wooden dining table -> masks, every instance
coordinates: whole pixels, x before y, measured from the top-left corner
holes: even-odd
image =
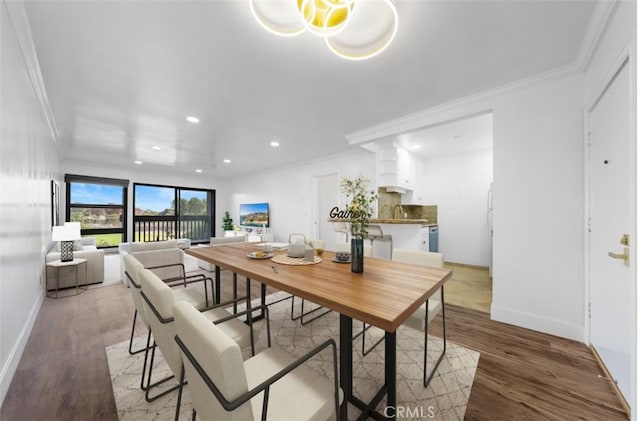
[[[340,366],[340,385],[344,394],[344,399],[338,419],[347,420],[348,402],[363,410],[363,416],[378,419],[395,419],[396,401],[396,331],[401,324],[439,289],[452,275],[451,270],[395,262],[381,259],[365,258],[363,273],[352,273],[350,265],[332,261],[334,253],[325,252],[320,263],[308,265],[286,265],[276,263],[269,259],[253,259],[248,257],[248,253],[259,251],[259,246],[250,242],[210,247],[190,248],[184,252],[197,258],[277,289],[316,303],[340,314],[339,362]],[[353,334],[353,319],[368,323],[385,331],[385,377],[383,386],[369,403],[364,402],[353,394],[352,380],[353,372],[352,338]],[[384,415],[374,410],[386,395],[386,403]],[[250,306],[249,282],[247,282],[247,305]],[[218,269],[216,275],[217,290],[219,291],[220,278]],[[277,254],[286,254],[286,250],[273,252]]]

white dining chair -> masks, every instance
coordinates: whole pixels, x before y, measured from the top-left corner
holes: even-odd
[[[424,332],[423,373],[423,386],[427,387],[432,379],[446,352],[446,333],[444,299],[444,287],[441,287],[419,308],[409,316],[409,318],[402,325]],[[397,248],[393,250],[392,261],[410,264],[440,268],[444,268],[444,257],[442,253],[438,253]],[[427,375],[428,328],[428,325],[441,310],[442,312],[442,351],[438,357],[434,366]],[[365,348],[365,339],[366,331],[371,327],[363,325],[363,330],[353,337],[362,336],[362,354],[366,355],[374,349],[384,338],[380,339],[367,350]]]
[[[150,329],[154,340],[150,350],[151,356],[148,364],[147,387],[145,391],[145,398],[149,403],[178,388],[176,415],[176,421],[179,415],[183,383],[182,377],[178,384],[153,396],[150,395],[150,389],[172,378],[181,376],[182,368],[182,360],[181,353],[174,339],[176,332],[173,309],[176,302],[171,288],[152,272],[146,269],[142,269],[139,274],[142,287],[141,296],[145,304],[145,313],[148,317]],[[232,303],[226,302],[210,307],[198,309],[186,301],[177,301],[191,308],[202,316],[209,323],[221,323],[220,328],[229,338],[242,347],[251,345],[254,354],[253,329],[238,319],[244,312],[232,314],[224,309]],[[156,348],[159,348],[173,375],[151,384]],[[145,355],[145,366],[147,359],[147,355]]]
[[[217,325],[212,324],[201,314],[186,303],[176,303],[174,307],[176,330],[175,342],[181,351],[184,363],[181,379],[187,381],[193,404],[192,420],[197,416],[204,421],[271,420],[325,420],[338,414],[343,395],[338,385],[337,353],[335,340],[329,339],[299,358],[295,358],[277,346],[272,346],[243,362],[240,347]],[[308,367],[305,362],[328,348],[332,350],[333,374],[332,381]]]

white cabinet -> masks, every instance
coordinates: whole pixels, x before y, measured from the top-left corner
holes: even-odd
[[[401,147],[394,145],[388,145],[379,147],[377,154],[378,187],[386,187],[388,191],[395,191],[403,193],[409,190],[413,190],[415,185],[415,167],[414,158],[409,151]]]

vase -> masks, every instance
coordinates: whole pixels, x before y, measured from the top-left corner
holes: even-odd
[[[363,271],[364,254],[363,251],[364,250],[363,239],[351,239],[351,271],[354,273],[362,273]]]

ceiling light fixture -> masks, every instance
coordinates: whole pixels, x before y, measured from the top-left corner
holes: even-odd
[[[196,173],[202,173],[203,171],[203,170],[198,168],[198,169],[195,170]]]
[[[279,142],[275,141],[271,141],[273,142],[270,142],[270,146],[275,148],[280,146]]]
[[[232,163],[231,162],[231,160],[229,159],[225,159],[222,161],[226,164]]]
[[[157,151],[161,151],[162,149],[162,147],[158,146],[153,146],[152,149]]]
[[[411,147],[413,148],[411,149],[416,150],[421,148],[421,145],[420,144],[416,144]]]
[[[199,123],[200,119],[194,116],[188,116],[187,115],[186,120],[192,123]]]
[[[307,30],[313,34],[324,38],[329,49],[340,57],[352,60],[360,60],[370,58],[384,51],[394,38],[398,27],[398,14],[391,0],[250,0],[251,10],[256,20],[268,31],[280,36],[293,36]]]
[[[141,161],[137,160],[133,162],[135,163],[134,164],[138,165],[142,165],[144,163]]]

